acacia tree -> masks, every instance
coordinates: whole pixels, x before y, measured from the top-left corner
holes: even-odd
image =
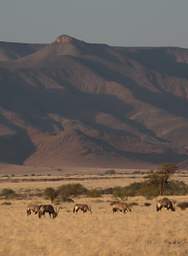
[[[51,200],[49,201],[53,202],[57,196],[57,194],[56,190],[50,187],[49,187],[44,190],[44,194],[45,198]]]
[[[154,185],[159,186],[159,194],[162,195],[164,194],[165,188],[165,187],[168,183],[170,178],[175,172],[178,169],[176,164],[170,163],[165,163],[161,164],[157,171],[153,172],[146,177],[147,178],[149,183]]]
[[[170,163],[164,163],[163,165],[162,163],[159,169],[160,183],[160,195],[163,195],[164,194],[165,186],[168,182],[171,176],[175,173],[178,168],[176,164]]]

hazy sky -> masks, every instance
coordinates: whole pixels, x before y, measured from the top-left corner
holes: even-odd
[[[67,34],[89,42],[104,42],[112,45],[133,46],[180,46],[188,48],[188,0],[0,0],[0,41],[7,41],[32,42],[52,42],[59,34]]]

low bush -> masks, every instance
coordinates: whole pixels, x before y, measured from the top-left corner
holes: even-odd
[[[115,198],[119,198],[124,201],[127,197],[132,196],[143,196],[147,198],[147,199],[151,199],[160,195],[160,186],[156,183],[149,182],[147,181],[146,181],[138,183],[136,182],[124,187],[118,187],[110,188],[108,191],[107,189],[103,192],[109,192],[114,195]],[[172,181],[174,180],[167,182],[165,189],[165,195],[184,195],[188,194],[188,185],[181,181]]]
[[[60,186],[57,190],[57,194],[58,198],[59,196],[63,197],[68,198],[72,196],[77,196],[85,194],[88,192],[88,189],[84,187],[84,186],[79,183],[75,183],[77,184],[68,184]]]
[[[118,199],[124,200],[127,199],[127,192],[125,188],[126,187],[115,187],[114,186],[113,191],[112,193],[115,198]]]
[[[188,185],[186,184],[182,181],[173,181],[173,180],[169,182],[168,183],[166,186],[165,194],[168,195],[184,195],[188,194]]]
[[[5,188],[1,191],[0,196],[6,199],[11,199],[16,197],[16,192],[14,190],[7,188]]]
[[[108,170],[107,170],[103,173],[106,175],[112,175],[116,174],[116,171],[112,169]]]
[[[65,198],[57,197],[59,198],[54,198],[56,199],[52,202],[56,205],[60,205],[62,203],[74,203],[74,200],[70,198]]]
[[[129,205],[130,207],[134,206],[138,206],[139,204],[136,202],[130,202]]]
[[[75,201],[72,199],[73,198],[62,196],[64,195],[60,194],[56,196],[58,197],[55,199],[57,203],[57,201],[58,201],[62,203],[63,202],[69,202],[70,203]]]
[[[12,203],[7,201],[5,201],[0,204],[2,205],[8,205],[6,206],[12,205]]]
[[[44,196],[45,198],[50,200],[52,203],[54,200],[57,196],[57,191],[54,189],[50,187],[49,187],[45,189],[44,192]]]
[[[101,190],[97,189],[90,189],[92,190],[88,190],[87,195],[89,197],[94,197],[92,198],[101,197],[103,193]]]
[[[71,197],[76,196],[83,195],[88,193],[88,189],[87,189],[82,185],[78,183],[74,184],[69,184],[63,185],[59,187],[56,189],[50,187],[45,189],[43,193],[43,197],[44,195],[45,199],[48,199],[57,204],[60,202],[74,202],[71,198]]]
[[[108,194],[113,194],[113,192],[114,188],[110,187],[111,188],[107,188],[103,189],[101,193],[105,195]]]
[[[177,208],[178,207],[182,210],[186,210],[188,207],[188,202],[181,202],[177,204]]]
[[[145,201],[144,206],[148,207],[152,205],[150,204],[152,203],[146,202]]]

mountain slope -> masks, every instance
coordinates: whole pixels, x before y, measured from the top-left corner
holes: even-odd
[[[18,43],[14,43],[0,42],[0,61],[4,61],[17,59],[21,57],[23,57],[30,54],[33,54],[34,52],[39,50],[45,46],[44,44],[34,44]]]
[[[54,166],[54,165],[121,166],[137,167],[150,166],[167,161],[173,161],[178,163],[185,162],[188,158],[188,138],[187,134],[188,124],[188,49],[161,47],[157,48],[111,47],[107,45],[91,44],[64,35],[59,37],[49,45],[42,45],[27,54],[20,54],[17,59],[0,62],[0,150],[1,156],[0,161],[12,163],[21,163]],[[13,145],[17,145],[17,153],[13,149]],[[10,157],[8,152],[12,152]]]

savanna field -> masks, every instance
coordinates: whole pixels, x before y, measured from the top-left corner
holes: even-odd
[[[119,1],[111,0],[98,1],[80,0],[46,0],[30,1],[22,0],[6,1],[0,0],[0,256],[188,256],[188,27],[188,1],[166,0]]]
[[[1,216],[0,223],[0,256],[44,256],[68,256],[80,255],[91,256],[107,256],[116,255],[129,256],[146,255],[159,256],[188,255],[188,225],[187,210],[184,211],[177,207],[175,212],[168,211],[164,209],[160,212],[156,212],[156,202],[158,198],[150,199],[140,196],[128,198],[128,202],[133,203],[132,211],[125,214],[120,212],[113,214],[110,202],[114,199],[112,195],[104,195],[100,197],[92,198],[84,196],[74,197],[74,203],[61,203],[62,208],[56,219],[50,219],[48,215],[39,219],[37,215],[26,216],[26,209],[28,204],[33,203],[50,203],[50,201],[36,196],[20,199],[1,199],[0,204],[0,212]],[[88,188],[106,188],[116,186],[125,185],[142,180],[141,174],[136,177],[128,175],[105,177],[94,179],[83,179],[84,175],[79,177],[79,183]],[[42,181],[36,177],[36,182],[29,181],[16,182],[4,181],[0,183],[0,191],[4,188],[12,188],[19,193],[26,193],[26,191],[38,191],[47,187],[57,187],[63,184],[78,182],[76,178],[70,181]],[[91,206],[93,213],[83,213],[73,214],[72,211],[75,203],[86,203]],[[169,196],[169,198],[179,202],[188,200],[188,196]],[[186,177],[175,177],[178,179],[188,181]],[[11,202],[11,205],[3,205],[5,201]],[[150,203],[146,207],[146,203]]]

